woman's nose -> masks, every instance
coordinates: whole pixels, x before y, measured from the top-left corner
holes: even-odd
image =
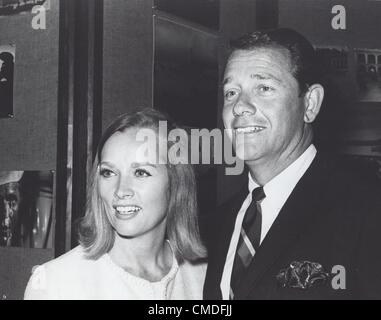
[[[131,182],[130,179],[122,178],[119,181],[118,187],[117,188],[115,194],[119,199],[123,199],[129,197],[133,197],[135,193]]]

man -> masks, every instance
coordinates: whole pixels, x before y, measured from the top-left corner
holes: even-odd
[[[227,63],[224,76],[224,99],[223,118],[225,127],[232,130],[232,139],[237,155],[244,160],[249,172],[248,185],[212,215],[208,238],[209,262],[204,291],[204,299],[330,299],[381,298],[381,189],[376,179],[317,151],[313,143],[312,123],[318,115],[324,96],[324,90],[318,80],[314,49],[303,36],[290,29],[279,29],[266,32],[255,32],[232,42],[232,52]]]

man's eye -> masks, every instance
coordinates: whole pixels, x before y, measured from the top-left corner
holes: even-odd
[[[135,176],[138,177],[148,177],[152,175],[146,170],[142,169],[141,169],[136,169],[135,172]]]
[[[236,95],[236,92],[232,90],[228,90],[230,91],[226,91],[224,96],[226,97],[224,98],[228,100],[232,98]]]
[[[114,174],[111,170],[107,169],[101,169],[100,171],[100,175],[106,178],[113,176]]]
[[[268,93],[273,91],[275,89],[271,87],[266,85],[260,85],[258,88],[259,91],[263,93]]]

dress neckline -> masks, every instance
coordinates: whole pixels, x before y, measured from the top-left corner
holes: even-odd
[[[173,250],[169,240],[166,240],[168,244],[172,254],[172,264],[170,269],[166,275],[161,279],[157,281],[150,281],[132,274],[126,270],[115,263],[107,252],[103,257],[106,262],[109,265],[118,273],[123,277],[130,281],[144,285],[161,285],[166,284],[174,278],[178,270],[179,266]]]

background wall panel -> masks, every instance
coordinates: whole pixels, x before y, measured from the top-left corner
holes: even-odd
[[[316,0],[312,1],[298,0],[279,0],[279,26],[292,28],[302,33],[315,45],[320,46],[322,45],[327,46],[331,45],[338,46],[347,46],[371,48],[379,48],[381,43],[379,35],[380,15],[381,5],[379,1],[366,0],[362,1],[354,0]],[[346,30],[334,30],[331,25],[332,18],[337,15],[330,12],[335,5],[342,5],[346,10]]]
[[[153,39],[153,27],[152,8],[153,4],[152,0],[109,0],[104,2],[103,78],[103,110],[102,114],[103,122],[103,129],[118,115],[127,111],[136,106],[152,107],[153,49],[154,44]]]
[[[46,11],[46,30],[33,30],[31,23],[34,16],[30,11],[20,14],[0,17],[0,44],[14,44],[16,48],[14,79],[14,118],[0,119],[0,170],[48,170],[56,168],[57,95],[58,69],[58,30],[59,18],[58,0],[50,0],[50,9]]]
[[[53,249],[36,249],[12,248],[4,247],[0,249],[0,262],[6,261],[6,263],[0,263],[0,300],[18,300],[23,299],[25,289],[32,272],[33,267],[41,264],[53,258]]]

